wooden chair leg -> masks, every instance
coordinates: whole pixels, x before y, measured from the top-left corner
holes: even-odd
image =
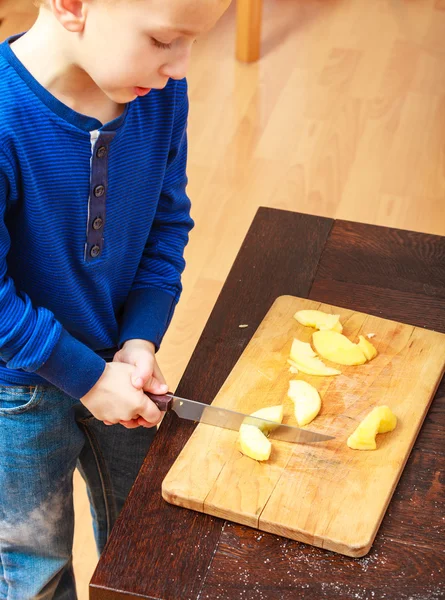
[[[263,0],[237,0],[237,21],[236,58],[243,62],[252,62],[258,60],[260,55],[261,33],[262,8]]]

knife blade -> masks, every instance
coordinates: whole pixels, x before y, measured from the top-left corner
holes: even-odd
[[[170,392],[164,395],[157,395],[147,392],[147,396],[154,402],[159,409],[164,412],[172,410],[181,418],[236,431],[239,431],[242,424],[254,425],[258,427],[266,425],[270,427],[271,431],[268,437],[272,439],[294,443],[310,443],[331,440],[335,437],[296,427],[277,423],[260,418],[227,409],[206,404],[176,396]]]

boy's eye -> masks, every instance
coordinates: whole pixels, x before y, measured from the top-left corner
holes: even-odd
[[[163,43],[158,40],[154,38],[151,38],[152,40],[153,45],[158,48],[166,50],[170,49],[172,45],[171,43],[167,44]]]

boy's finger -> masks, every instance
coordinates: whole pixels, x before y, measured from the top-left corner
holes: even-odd
[[[147,357],[145,353],[144,353],[143,357],[139,358],[135,363],[136,369],[132,377],[132,382],[135,387],[141,388],[148,384],[152,376],[153,366],[150,361],[147,361]]]
[[[146,421],[143,417],[139,417],[137,420],[140,426],[147,428],[151,428],[155,426],[155,425]]]
[[[152,377],[150,381],[146,384],[144,386],[144,391],[150,392],[151,393],[161,395],[159,394],[164,394],[168,392],[168,388],[167,384],[159,382],[155,377]]]
[[[161,420],[162,416],[161,412],[153,402],[147,398],[147,402],[143,409],[139,411],[139,418],[143,419],[147,422],[148,426],[153,426],[157,424]]]
[[[133,386],[139,389],[142,389],[144,385],[144,381],[141,377],[140,378],[136,372],[136,376],[133,376],[132,381]]]
[[[115,353],[113,357],[113,362],[122,362],[121,359],[121,352],[119,351]]]
[[[129,429],[131,429],[138,428],[140,425],[137,420],[138,419],[132,419],[134,420],[126,421],[122,420],[118,422],[121,424],[121,425]]]
[[[151,377],[151,373],[143,372],[138,366],[132,376],[132,383],[136,388],[141,389],[150,381]]]

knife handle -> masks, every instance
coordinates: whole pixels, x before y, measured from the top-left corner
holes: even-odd
[[[173,401],[173,395],[169,392],[166,394],[159,395],[148,392],[144,393],[151,399],[161,412],[166,412],[171,410]]]

